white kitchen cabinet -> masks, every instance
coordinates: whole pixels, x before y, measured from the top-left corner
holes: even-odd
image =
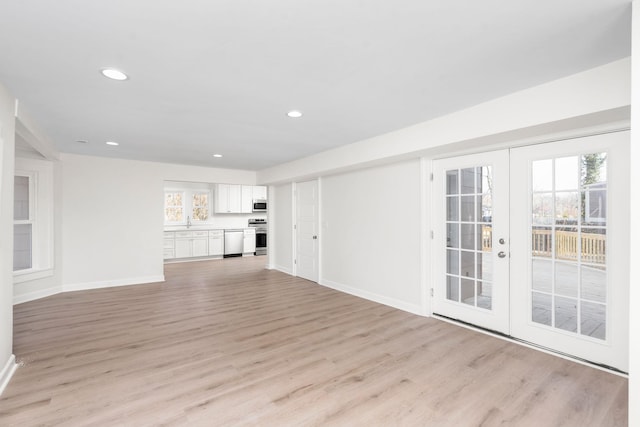
[[[208,230],[202,230],[200,231],[179,231],[175,232],[175,258],[200,257],[208,255]]]
[[[215,213],[240,213],[242,205],[242,186],[237,184],[216,184],[215,193]]]
[[[191,256],[191,239],[185,238],[175,238],[175,258],[185,258]]]
[[[253,186],[253,199],[267,200],[267,187],[265,186]]]
[[[209,234],[208,255],[211,256],[223,256],[224,252],[224,230],[209,230]]]
[[[253,255],[256,249],[256,236],[255,232],[256,232],[255,228],[244,229],[244,235],[243,254],[248,255]]]
[[[252,213],[253,209],[253,202],[254,196],[253,191],[255,187],[251,186],[241,185],[241,213]]]
[[[175,258],[175,236],[173,232],[164,232],[164,242],[163,246],[164,254],[164,259],[168,259]]]

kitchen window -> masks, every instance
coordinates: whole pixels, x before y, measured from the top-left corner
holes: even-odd
[[[192,214],[191,219],[194,221],[207,221],[209,217],[209,192],[194,192],[192,196]]]
[[[164,217],[165,223],[181,223],[185,222],[185,215],[184,192],[172,191],[165,191],[165,198]]]

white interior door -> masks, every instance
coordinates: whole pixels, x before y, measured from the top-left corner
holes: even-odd
[[[316,282],[318,281],[318,181],[311,181],[301,182],[296,184],[296,275],[303,278]]]
[[[435,257],[432,307],[434,313],[503,333],[509,333],[509,207],[508,203],[509,181],[509,157],[508,150],[438,160],[434,162],[434,253]]]
[[[515,337],[564,353],[628,372],[628,336],[629,238],[628,234],[629,216],[628,192],[629,186],[629,135],[627,131],[514,149],[511,153],[511,226],[512,249],[511,302],[511,334]]]

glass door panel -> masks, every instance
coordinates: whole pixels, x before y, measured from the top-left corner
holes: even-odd
[[[628,189],[628,132],[614,133],[515,149],[511,150],[510,234],[513,247],[511,263],[511,335],[544,347],[626,371],[628,367],[628,250],[629,241],[626,229],[629,223],[628,201],[624,194]]]
[[[508,151],[440,160],[434,163],[434,183],[440,191],[438,195],[442,207],[437,220],[444,232],[442,237],[438,236],[437,250],[443,269],[438,268],[438,284],[433,296],[442,299],[434,304],[434,311],[442,315],[458,319],[503,332],[508,329],[508,258],[503,260],[497,268],[495,260],[499,251],[504,258],[508,252]],[[494,229],[496,221],[500,221],[501,236],[498,250],[494,250]],[[500,200],[498,211],[494,211],[494,200]]]

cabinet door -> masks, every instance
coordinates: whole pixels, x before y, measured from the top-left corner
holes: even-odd
[[[253,189],[253,199],[260,199],[267,200],[267,187],[265,186],[254,186]]]
[[[207,256],[208,254],[208,239],[206,238],[195,238],[193,239],[192,240],[192,256],[196,257],[203,256]]]
[[[241,213],[241,185],[234,184],[230,184],[228,187],[228,208],[227,213]]]
[[[187,238],[182,239],[175,239],[175,258],[179,258],[191,257],[191,239]]]
[[[209,240],[209,245],[208,252],[210,256],[222,256],[224,253],[224,241],[222,236],[218,237],[217,236],[215,237],[210,237]]]
[[[253,186],[249,186],[241,185],[241,213],[252,213],[253,209]]]
[[[247,234],[245,232],[244,238],[244,242],[243,253],[251,253],[255,252],[256,248],[256,237],[255,233]]]
[[[215,213],[230,213],[229,206],[229,184],[217,184],[215,194]]]

